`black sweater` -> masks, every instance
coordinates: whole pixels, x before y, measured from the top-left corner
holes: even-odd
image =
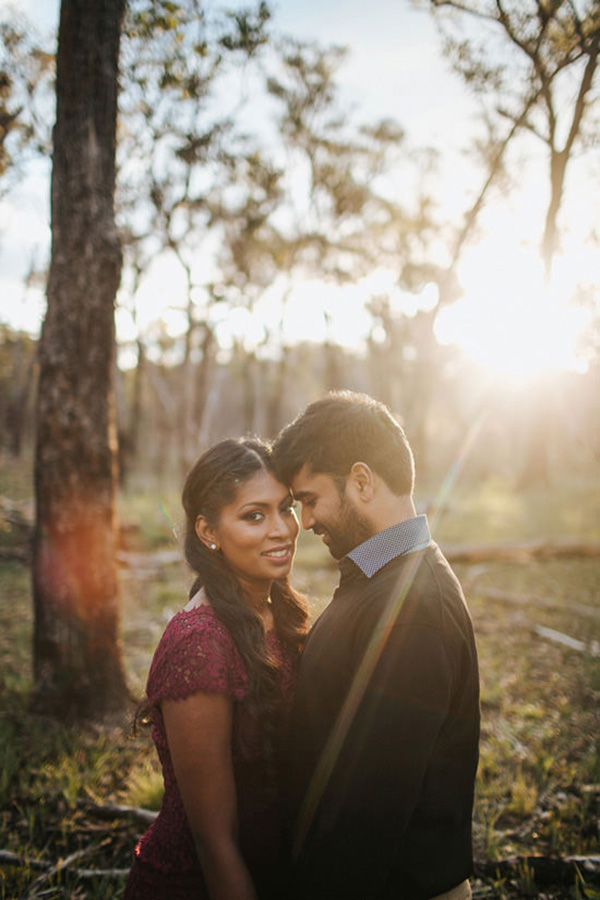
[[[479,735],[479,686],[477,657],[472,626],[460,585],[436,544],[431,543],[426,550],[394,558],[369,580],[350,559],[341,561],[342,578],[331,602],[312,629],[304,651],[291,726],[289,757],[289,804],[296,858],[290,896],[299,900],[422,900],[451,889],[472,873],[471,821]]]

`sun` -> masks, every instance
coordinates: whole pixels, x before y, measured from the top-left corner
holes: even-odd
[[[460,269],[460,279],[464,292],[462,299],[439,314],[435,329],[440,343],[458,345],[468,357],[498,377],[510,377],[520,381],[529,380],[556,370],[582,368],[577,356],[577,342],[589,319],[589,312],[568,304],[575,287],[564,268],[554,277],[550,286],[545,286],[542,266],[536,251],[529,247],[513,248],[510,253],[500,253],[497,243],[473,250]]]

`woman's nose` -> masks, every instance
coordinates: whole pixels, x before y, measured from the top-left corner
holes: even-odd
[[[289,536],[291,528],[290,523],[290,517],[293,521],[293,517],[285,516],[279,513],[274,516],[271,527],[271,534],[275,536],[282,536],[287,538]]]

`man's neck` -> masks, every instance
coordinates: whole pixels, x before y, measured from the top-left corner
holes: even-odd
[[[416,511],[412,496],[403,496],[399,497],[392,495],[391,496],[380,499],[371,517],[371,523],[373,530],[373,534],[379,533],[393,526],[416,516]]]

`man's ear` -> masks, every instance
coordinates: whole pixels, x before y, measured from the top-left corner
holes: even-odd
[[[196,518],[195,527],[195,531],[199,539],[205,546],[214,551],[219,550],[219,544],[217,532],[215,528],[211,526],[205,516],[200,515]]]
[[[370,502],[374,496],[375,482],[374,473],[368,465],[361,461],[354,463],[347,478],[347,488],[351,487],[355,496],[359,501],[366,502]]]

